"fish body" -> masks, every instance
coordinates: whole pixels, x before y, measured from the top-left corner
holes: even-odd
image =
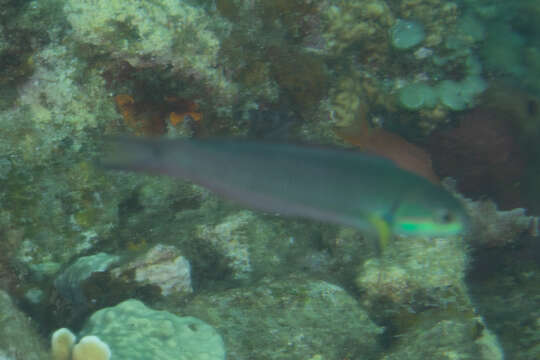
[[[467,216],[461,204],[445,189],[417,175],[397,167],[389,160],[374,155],[342,149],[221,139],[207,140],[179,140],[128,138],[110,139],[112,149],[102,163],[107,168],[167,175],[189,180],[248,207],[284,215],[297,216],[350,226],[363,230],[375,229],[385,244],[390,233],[412,235],[444,236],[457,234],[464,230],[467,220]]]

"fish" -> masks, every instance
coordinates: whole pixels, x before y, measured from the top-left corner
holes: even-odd
[[[460,234],[467,230],[468,216],[461,202],[445,189],[416,174],[399,167],[389,159],[368,153],[339,148],[221,138],[211,139],[177,139],[129,137],[107,138],[107,149],[99,164],[107,169],[171,176],[188,180],[249,208],[286,216],[293,216],[353,227],[379,238],[378,248],[382,250],[387,246],[392,235],[444,237]]]

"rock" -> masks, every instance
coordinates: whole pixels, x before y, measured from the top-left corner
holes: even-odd
[[[303,360],[311,358],[332,359],[377,359],[377,337],[383,330],[374,324],[352,296],[340,287],[324,281],[315,281],[293,278],[278,281],[267,278],[254,287],[233,289],[220,293],[199,295],[185,308],[185,313],[201,318],[215,326],[223,336],[228,350],[229,358],[237,360],[252,360],[257,359],[274,360]]]
[[[41,341],[28,316],[22,313],[13,303],[9,295],[0,290],[0,359],[5,360],[15,360],[19,359],[32,360],[37,360],[46,359],[46,352]]]

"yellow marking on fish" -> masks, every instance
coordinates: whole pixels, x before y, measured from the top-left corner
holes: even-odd
[[[378,242],[379,240],[378,246],[381,253],[385,250],[388,245],[392,232],[389,225],[387,221],[380,217],[376,216],[371,216],[368,221],[373,225],[377,232],[378,236]]]

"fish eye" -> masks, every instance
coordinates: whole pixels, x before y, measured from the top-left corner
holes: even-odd
[[[453,220],[454,222],[455,217],[453,213],[445,209],[442,209],[438,211],[436,215],[436,220],[440,223],[447,224],[452,222]]]

